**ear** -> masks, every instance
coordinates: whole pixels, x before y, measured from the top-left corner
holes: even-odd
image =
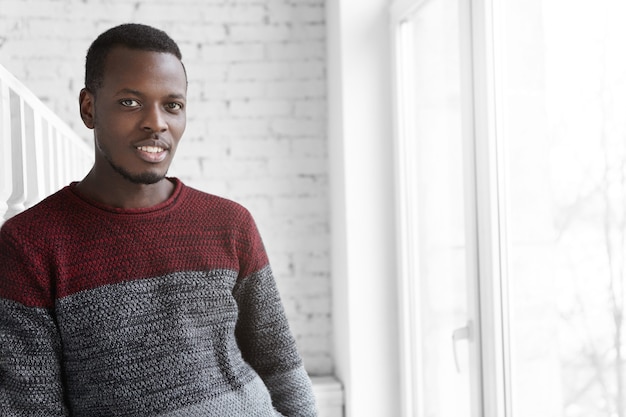
[[[86,127],[90,129],[94,129],[94,107],[95,97],[90,91],[84,88],[80,91],[79,102],[80,114],[83,121]]]

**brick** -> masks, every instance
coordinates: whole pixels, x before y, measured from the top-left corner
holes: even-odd
[[[291,28],[283,24],[279,24],[269,25],[265,24],[263,25],[229,25],[228,29],[229,35],[229,40],[232,42],[249,42],[286,41],[292,38],[292,32]]]
[[[60,5],[64,9],[68,8],[67,7],[54,2],[43,0],[23,0],[19,1],[12,1],[9,6],[6,1],[2,3],[2,14],[4,18],[8,18],[19,19],[28,16],[29,18],[44,17],[48,17],[54,15],[60,11],[58,9]],[[64,14],[62,9],[60,15]]]
[[[294,279],[286,279],[281,281],[281,288],[286,292],[293,296],[297,299],[301,299],[310,297],[323,296],[328,294],[327,287],[320,285],[320,283],[317,279],[305,278],[300,279],[296,278]]]
[[[221,178],[211,178],[204,176],[193,176],[195,177],[185,178],[182,180],[186,181],[186,184],[197,189],[212,193],[212,194],[222,196],[229,199],[229,192],[228,183]]]
[[[284,197],[287,198],[297,198],[302,196],[306,196],[324,199],[326,195],[326,183],[310,176],[290,176],[281,178],[272,177],[272,181],[271,181],[273,193],[272,194],[274,198]],[[302,232],[306,226],[298,224],[294,225],[286,225],[293,230]],[[297,211],[296,211],[296,214],[303,214]],[[324,216],[323,211],[322,213],[322,219]]]
[[[298,61],[294,61],[289,63],[291,70],[290,74],[292,79],[320,79],[325,78],[325,66],[324,61],[320,60],[314,61],[306,61],[302,62]]]
[[[205,100],[198,102],[189,102],[188,100],[187,106],[188,118],[194,119],[196,118],[200,119],[201,118],[208,120],[220,119],[226,116],[229,112],[228,104],[226,101],[212,100]]]
[[[325,173],[327,168],[325,159],[319,159],[308,157],[299,157],[281,158],[275,157],[270,160],[269,165],[270,174],[277,176],[281,176],[286,175],[290,176],[295,175],[300,176],[321,175]]]
[[[313,100],[299,100],[295,102],[294,109],[294,115],[297,117],[302,117],[316,119],[324,119],[325,121],[327,109],[326,101],[321,99],[315,99]],[[325,96],[325,89],[324,94]]]
[[[283,79],[290,76],[291,70],[288,66],[281,63],[277,63],[262,61],[263,62],[246,63],[234,63],[230,68],[228,75],[228,80],[270,80]]]
[[[294,98],[311,98],[326,97],[326,85],[324,81],[320,80],[281,80],[281,81],[267,82],[267,92],[269,97]]]
[[[294,157],[307,158],[313,158],[321,163],[327,161],[327,145],[326,141],[319,138],[303,138],[291,141],[291,152]]]
[[[256,23],[263,22],[266,17],[266,9],[264,5],[258,4],[260,5],[242,3],[241,5],[234,5],[230,7],[229,14],[226,20],[231,23]]]
[[[326,36],[326,26],[321,23],[317,23],[313,24],[299,25],[293,27],[291,34],[290,41],[300,41],[317,40],[325,42]]]
[[[324,42],[320,41],[308,41],[304,42],[294,42],[272,43],[267,45],[267,55],[270,60],[280,61],[285,60],[305,60],[324,59],[326,55],[326,47]]]
[[[325,10],[324,8],[314,4],[292,4],[287,6],[276,2],[270,2],[268,6],[268,17],[271,22],[289,22],[293,24],[310,23],[322,23],[325,19]]]
[[[262,160],[253,160],[237,161],[224,158],[220,159],[210,158],[200,158],[201,169],[202,175],[213,176],[215,175],[226,176],[233,179],[251,177],[261,177],[267,174],[267,162]]]
[[[258,61],[263,59],[265,52],[264,44],[256,43],[241,43],[237,44],[221,44],[217,45],[213,44],[202,44],[200,50],[200,54],[203,60],[208,63],[219,62],[239,62]]]
[[[326,125],[320,121],[314,121],[306,119],[285,118],[283,119],[274,119],[271,123],[271,131],[279,135],[300,136],[319,136],[325,133]]]
[[[207,95],[213,98],[229,99],[258,98],[265,97],[267,89],[265,84],[257,81],[249,80],[237,80],[235,81],[223,81],[212,83],[207,86]]]
[[[266,178],[260,177],[255,178],[240,178],[232,181],[232,184],[235,194],[240,196],[263,195],[271,195],[272,191],[272,182]]]
[[[184,177],[189,178],[199,176],[201,173],[201,168],[199,163],[196,157],[190,156],[185,156],[178,154],[175,161],[170,168],[169,174],[179,177]]]
[[[327,294],[323,296],[311,297],[306,299],[301,305],[300,312],[307,314],[322,314],[330,311],[331,307],[331,301]]]
[[[195,46],[205,43],[216,43],[225,42],[229,37],[226,25],[222,24],[208,24],[204,22],[197,22],[199,23],[182,24],[176,25],[168,32],[173,39],[186,39],[185,43],[189,43]],[[181,42],[178,42],[180,46],[182,50]]]
[[[214,121],[208,125],[207,134],[211,136],[245,136],[265,134],[270,132],[269,124],[266,120],[260,119],[225,119]]]
[[[262,100],[257,99],[253,100],[234,100],[230,102],[230,114],[236,117],[255,117],[255,118],[267,116],[283,116],[291,113],[292,106],[288,101],[280,100]]]
[[[286,158],[290,155],[290,144],[288,140],[284,140],[271,138],[257,138],[240,138],[233,140],[231,150],[233,158],[237,159],[264,158],[267,160],[281,157]]]
[[[320,7],[324,7],[325,5],[325,1],[327,0],[288,0],[288,3],[292,4],[301,5],[316,5]],[[267,0],[270,1],[275,1],[273,0]]]
[[[190,87],[192,82],[204,83],[202,82],[221,81],[227,78],[230,65],[227,63],[208,63],[198,59],[192,60],[187,60],[183,55],[183,59],[189,79]]]
[[[293,197],[278,197],[273,200],[273,206],[274,213],[282,215],[295,212],[303,215],[308,214],[313,214],[321,212],[324,213],[327,209],[327,203],[324,199],[316,198],[317,197],[308,198],[304,196],[295,196]],[[311,243],[312,247],[316,244],[315,241],[316,235],[309,235],[307,243]],[[323,235],[318,243],[322,243],[325,238]]]
[[[262,5],[239,4],[241,3],[227,4],[203,5],[204,6],[194,8],[193,12],[188,8],[182,7],[177,3],[164,3],[143,1],[135,4],[139,5],[134,13],[139,20],[154,19],[177,22],[178,24],[192,22],[201,22],[205,24],[244,23],[263,23],[266,14],[265,9]]]

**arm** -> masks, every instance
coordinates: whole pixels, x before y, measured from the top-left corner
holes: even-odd
[[[233,293],[239,308],[239,314],[236,329],[236,337],[244,359],[251,365],[263,380],[271,395],[274,407],[282,414],[289,417],[311,417],[316,416],[315,400],[313,395],[311,383],[298,353],[295,341],[291,333],[275,281],[260,236],[252,218],[248,214],[241,222],[241,235],[236,239],[239,243],[238,251],[240,263],[239,279],[234,288]]]
[[[46,309],[27,307],[10,300],[0,299],[0,415],[10,417],[49,416],[66,416],[67,412],[64,404],[62,392],[60,358],[60,343],[55,323]]]
[[[27,262],[23,254],[3,230],[0,239],[0,416],[12,417],[43,416],[68,416],[64,400],[61,373],[61,343],[57,327],[50,307],[31,302],[37,299],[38,286],[32,278],[34,272],[32,265]]]
[[[282,414],[289,417],[302,416],[310,417],[316,415],[315,400],[313,396],[311,383],[299,356],[295,342],[288,325],[270,267],[266,267],[240,281],[235,288],[234,294],[240,309],[236,332],[237,339],[244,358],[257,372],[264,382],[270,392],[274,406]]]

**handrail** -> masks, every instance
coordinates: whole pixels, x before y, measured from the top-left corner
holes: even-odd
[[[93,151],[90,145],[82,139],[63,121],[5,68],[0,64],[0,224],[5,220],[30,207],[70,182],[82,178],[93,164]]]

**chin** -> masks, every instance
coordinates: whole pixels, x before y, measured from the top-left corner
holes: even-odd
[[[155,184],[159,182],[165,178],[167,173],[167,169],[160,169],[150,170],[142,172],[136,173],[131,172],[120,165],[113,162],[111,158],[105,156],[106,159],[111,168],[120,175],[126,180],[134,184],[147,185]]]
[[[167,172],[156,172],[150,171],[139,173],[132,173],[117,165],[110,163],[111,167],[126,180],[135,184],[146,185],[156,184],[157,183],[165,178]]]
[[[166,177],[162,174],[150,173],[142,173],[144,174],[130,175],[125,178],[131,182],[138,184],[149,185],[157,183]]]

